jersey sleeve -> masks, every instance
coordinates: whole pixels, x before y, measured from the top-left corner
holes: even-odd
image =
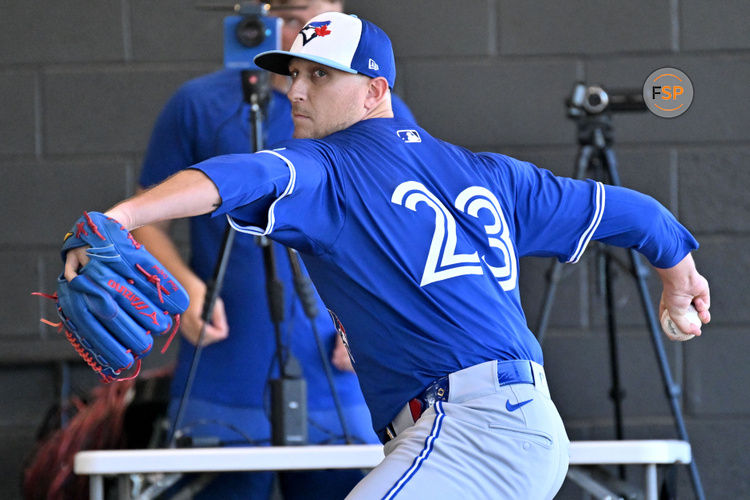
[[[158,117],[152,132],[144,159],[139,179],[139,186],[148,187],[162,181],[171,175],[197,162],[191,147],[192,141],[191,135],[189,103],[184,86],[171,97]]]
[[[627,188],[606,185],[592,180],[579,180],[556,176],[550,172],[528,163],[514,161],[512,172],[516,201],[517,243],[520,256],[555,256],[563,262],[575,263],[580,259],[591,239],[617,246],[635,249],[644,255],[653,266],[664,268],[675,266],[688,252],[698,247],[697,241],[674,217],[667,209],[651,197]]]
[[[322,144],[310,144],[318,141],[295,140],[283,143],[283,147],[250,154],[225,155],[209,159],[194,166],[208,176],[218,188],[223,203],[212,215],[228,214],[230,223],[236,230],[255,235],[269,235],[279,242],[313,254],[325,252],[335,240],[343,225],[344,217],[343,198],[331,170],[331,164]]]
[[[661,204],[650,196],[626,188],[615,186],[605,186],[606,198],[606,206],[601,221],[594,234],[593,239],[617,246],[635,249],[645,256],[653,266],[660,268],[670,268],[680,262],[689,252],[698,248],[698,242],[682,224]]]
[[[601,220],[605,202],[603,184],[589,180],[583,181],[556,176],[547,170],[539,168],[529,163],[519,161],[506,157],[501,157],[501,161],[505,163],[505,172],[509,174],[510,187],[515,204],[513,208],[516,230],[516,242],[520,256],[554,256],[564,262],[577,262],[587,247]]]

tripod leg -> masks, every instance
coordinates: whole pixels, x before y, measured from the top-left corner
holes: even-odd
[[[218,260],[215,265],[213,277],[207,284],[206,294],[201,317],[203,321],[203,325],[199,334],[198,343],[194,349],[188,374],[173,424],[170,429],[168,440],[168,446],[173,449],[176,445],[177,433],[180,429],[189,398],[203,346],[202,347],[206,326],[209,322],[217,298],[221,290],[233,243],[236,233],[228,223],[225,230]]]
[[[605,250],[601,250],[603,257],[604,288],[606,303],[606,310],[611,379],[612,385],[610,391],[610,397],[613,402],[614,409],[615,427],[616,439],[620,440],[624,439],[624,433],[622,411],[622,402],[626,393],[622,390],[619,373],[619,358],[618,354],[619,350],[616,326],[616,320],[614,298],[614,275],[612,258],[609,252]],[[623,465],[619,465],[618,470],[619,478],[625,480],[625,469]]]
[[[543,342],[548,324],[555,294],[562,275],[562,263],[558,261],[554,261],[547,274],[547,287],[542,305],[538,324],[535,330],[538,342],[541,346]]]
[[[649,291],[645,280],[648,270],[641,261],[639,256],[634,249],[629,249],[630,258],[638,286],[643,307],[649,327],[652,342],[658,361],[667,396],[675,422],[679,438],[684,441],[689,442],[688,436],[681,409],[679,399],[681,392],[680,386],[674,382],[668,362],[658,322],[653,308]],[[696,495],[699,500],[705,500],[701,481],[696,463],[694,459],[689,464],[690,475]]]
[[[286,249],[292,271],[294,286],[301,303],[310,322],[326,378],[329,386],[346,444],[353,444],[354,441],[350,433],[340,400],[338,392],[336,388],[330,363],[316,325],[315,320],[319,313],[315,294],[312,282],[307,276],[303,274],[299,255],[292,249],[288,247]]]
[[[645,279],[648,273],[638,254],[633,248],[629,252],[632,270],[638,286],[644,312],[650,332],[653,347],[656,355],[665,389],[679,438],[684,441],[689,442],[688,436],[681,410],[679,398],[681,391],[680,387],[673,380],[663,344],[658,321],[652,305],[650,294]],[[609,147],[603,147],[600,153],[600,158],[609,176],[612,185],[621,186],[614,151]],[[696,496],[700,500],[704,500],[705,498],[696,463],[693,459],[689,465],[691,479]]]
[[[547,279],[548,283],[542,305],[538,323],[535,329],[537,339],[540,345],[543,343],[557,287],[562,275],[562,263],[558,261],[554,261],[547,274]],[[583,179],[593,156],[596,150],[592,145],[582,145],[578,154],[574,176],[577,179]]]
[[[591,166],[591,161],[594,156],[596,149],[591,145],[583,145],[580,150],[576,162],[576,169],[575,173],[574,178],[579,179],[584,179],[587,171]]]

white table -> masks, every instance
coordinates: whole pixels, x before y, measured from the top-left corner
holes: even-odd
[[[90,475],[90,494],[92,500],[103,499],[103,476],[120,476],[132,474],[243,471],[307,470],[316,469],[353,468],[369,469],[375,467],[383,458],[382,445],[328,445],[324,446],[173,449],[84,451],[76,454],[74,468],[75,474]],[[647,500],[657,500],[657,473],[656,466],[660,464],[687,463],[691,462],[691,449],[689,443],[675,440],[629,440],[625,441],[572,441],[570,448],[570,466],[605,464],[638,464],[646,467],[645,492]]]

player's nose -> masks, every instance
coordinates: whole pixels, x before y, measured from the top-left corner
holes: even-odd
[[[297,78],[293,79],[291,86],[287,95],[290,102],[298,102],[306,100],[306,86],[303,78]]]

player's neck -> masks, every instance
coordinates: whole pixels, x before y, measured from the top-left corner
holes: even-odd
[[[379,102],[372,108],[367,111],[362,119],[364,120],[374,118],[393,118],[394,116],[392,109],[390,93],[387,93],[381,101]]]

